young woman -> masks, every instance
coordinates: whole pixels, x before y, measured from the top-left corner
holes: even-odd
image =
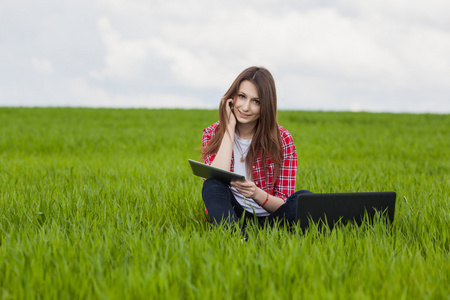
[[[296,206],[296,200],[299,193],[305,193],[309,191],[299,191],[294,194],[297,170],[297,155],[295,146],[289,132],[278,124],[276,116],[277,110],[277,99],[274,79],[267,69],[260,67],[251,67],[246,69],[237,77],[220,102],[219,111],[219,121],[204,129],[202,141],[202,157],[205,163],[226,170],[232,171],[245,176],[245,181],[235,181],[228,185],[222,182],[211,178],[204,181],[202,195],[204,203],[212,221],[218,223],[237,224],[244,213],[244,219],[256,217],[261,224],[267,223],[272,224],[279,221],[290,223],[295,222]],[[241,226],[242,234],[246,237],[244,227]]]

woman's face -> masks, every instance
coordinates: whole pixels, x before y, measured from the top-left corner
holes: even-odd
[[[249,81],[245,80],[240,84],[238,92],[234,100],[233,110],[235,115],[238,122],[244,124],[256,124],[256,123],[260,117],[260,102],[258,92],[255,85]]]

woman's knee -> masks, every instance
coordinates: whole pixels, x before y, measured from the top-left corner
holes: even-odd
[[[221,181],[214,178],[209,178],[205,180],[203,184],[203,191],[204,191],[210,188],[218,188],[229,187]]]
[[[287,202],[289,202],[296,201],[299,195],[304,194],[312,194],[312,192],[308,190],[300,190],[296,192],[289,197],[286,201]]]
[[[311,194],[314,193],[308,190],[300,190],[296,193],[301,194]]]
[[[203,200],[206,204],[212,201],[219,201],[219,199],[228,199],[229,197],[230,190],[228,185],[219,180],[211,178],[208,179],[203,182],[202,195]]]

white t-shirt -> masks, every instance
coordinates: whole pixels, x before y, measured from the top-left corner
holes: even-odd
[[[235,133],[235,142],[233,146],[234,158],[234,172],[241,175],[244,175],[247,180],[252,180],[252,174],[247,174],[246,169],[246,163],[240,161],[241,157],[241,152],[243,153],[245,158],[252,140],[248,140],[242,139]],[[246,198],[235,189],[236,188],[231,187],[231,191],[240,205],[246,210],[258,216],[267,216],[271,214],[261,207],[251,198]],[[238,144],[240,148],[236,145]]]

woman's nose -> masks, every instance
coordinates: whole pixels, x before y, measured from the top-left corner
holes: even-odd
[[[249,110],[250,105],[250,101],[247,100],[247,102],[246,100],[243,106],[243,109],[247,111],[248,110]]]

